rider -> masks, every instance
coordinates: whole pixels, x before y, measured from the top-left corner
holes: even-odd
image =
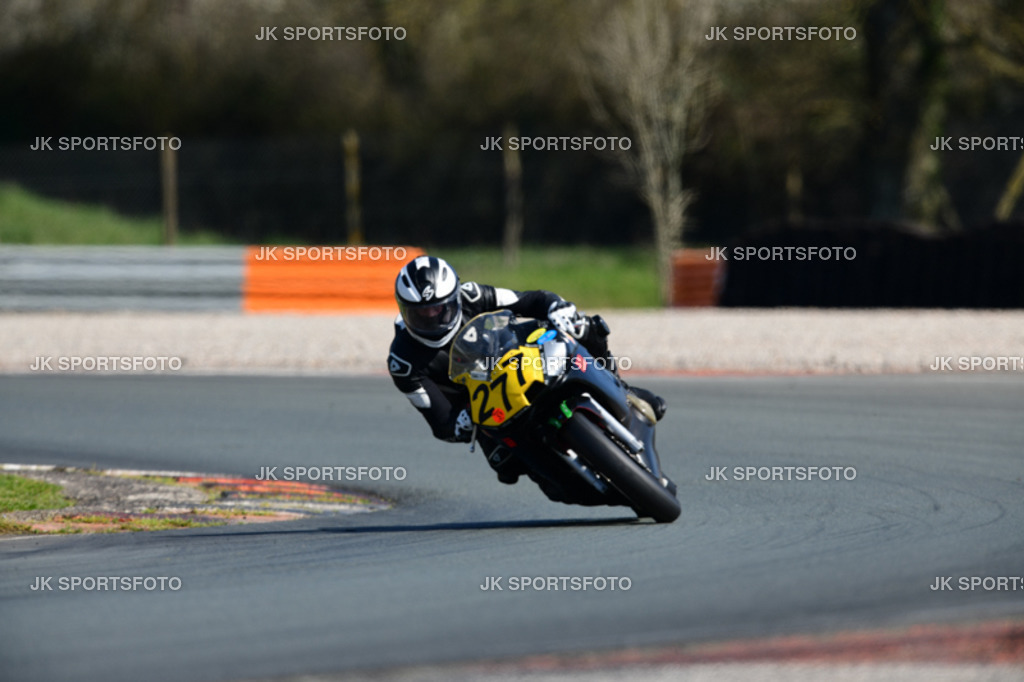
[[[518,315],[547,321],[555,328],[580,340],[595,358],[604,358],[614,370],[614,359],[608,351],[607,338],[610,329],[599,316],[588,317],[577,312],[575,305],[548,291],[536,290],[521,292],[470,282],[461,283],[454,269],[443,258],[420,256],[404,266],[396,278],[395,293],[400,312],[395,322],[395,336],[390,347],[388,366],[393,381],[427,420],[436,438],[452,442],[469,442],[473,429],[465,388],[450,381],[448,375],[450,346],[457,332],[468,321],[481,313],[507,309]],[[481,438],[481,444],[489,463],[503,483],[514,484],[525,471],[503,444]],[[631,392],[650,406],[659,421],[666,411],[665,400],[645,389],[628,387]]]

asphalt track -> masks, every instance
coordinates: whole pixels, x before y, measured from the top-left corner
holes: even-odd
[[[406,480],[365,486],[396,501],[393,510],[345,517],[321,517],[283,524],[109,535],[0,540],[0,677],[6,680],[224,680],[521,655],[1024,614],[1024,592],[931,591],[936,576],[1022,576],[1024,570],[1024,381],[1015,376],[921,375],[860,377],[654,378],[642,382],[665,395],[672,409],[658,430],[663,467],[678,483],[683,515],[674,525],[635,524],[627,511],[555,505],[527,482],[508,487],[497,483],[479,453],[432,440],[423,422],[383,377],[32,376],[0,376],[0,461],[254,474],[263,466],[404,466]],[[30,591],[36,576],[112,576],[179,576],[183,585],[177,592]],[[748,466],[855,466],[854,481],[707,481],[711,466]],[[508,576],[620,576],[631,580],[629,591],[508,591]],[[487,576],[505,576],[505,591],[481,591]]]

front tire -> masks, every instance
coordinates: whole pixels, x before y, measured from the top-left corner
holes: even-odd
[[[596,424],[580,414],[575,414],[563,427],[562,432],[565,439],[576,453],[609,479],[610,483],[631,503],[639,517],[651,517],[660,524],[674,521],[681,513],[680,503],[653,475],[630,457]]]

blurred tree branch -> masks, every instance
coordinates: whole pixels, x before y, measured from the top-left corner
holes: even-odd
[[[976,13],[962,23],[962,31],[974,52],[991,72],[1004,76],[1019,84],[1024,84],[1024,0],[980,0],[970,8]],[[995,219],[1001,221],[1009,220],[1024,190],[1024,151],[1022,153],[1015,168],[1003,189],[994,212]]]
[[[932,229],[959,230],[962,226],[942,178],[942,167],[938,151],[931,149],[932,141],[944,132],[947,116],[947,103],[949,88],[949,61],[946,43],[948,27],[946,0],[923,0],[912,4],[915,17],[914,26],[920,54],[916,71],[921,90],[921,100],[916,111],[916,122],[910,142],[909,152],[903,179],[903,200],[904,214],[919,223]]]
[[[671,252],[680,247],[688,209],[695,195],[683,187],[682,166],[684,158],[698,142],[703,118],[709,104],[711,76],[702,48],[704,31],[713,24],[713,5],[705,0],[632,0],[614,5],[608,15],[583,44],[575,59],[582,90],[596,119],[610,129],[625,131],[632,142],[631,149],[615,154],[630,173],[650,211],[654,225],[662,303],[671,303]]]

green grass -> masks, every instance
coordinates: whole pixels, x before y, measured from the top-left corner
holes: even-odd
[[[134,475],[128,474],[123,476],[123,477],[152,483],[170,486],[182,486],[187,485],[180,482],[177,478],[168,476],[146,475]]]
[[[205,516],[223,517],[228,518],[255,516],[273,516],[276,512],[234,508],[227,509],[205,509],[200,512],[193,509],[191,513],[199,513]]]
[[[203,522],[185,518],[123,518],[101,515],[84,515],[64,518],[65,531],[74,532],[79,530],[68,524],[99,524],[104,525],[113,524],[103,532],[132,531],[151,531],[184,528],[195,528],[225,525],[226,522],[215,521]]]
[[[0,535],[10,534],[13,535],[17,535],[36,534],[37,532],[30,525],[11,521],[1,518],[0,519]]]
[[[158,245],[162,243],[162,222],[160,218],[134,218],[123,216],[106,207],[60,201],[41,197],[13,184],[0,183],[0,244],[93,245]],[[225,239],[213,233],[201,232],[180,234],[178,243],[184,245],[227,244]]]
[[[485,247],[456,249],[440,247],[427,252],[449,260],[463,281],[473,281],[520,290],[529,289],[544,289],[552,291],[573,302],[582,310],[589,312],[602,308],[641,307],[659,307],[659,298],[655,252],[651,248],[623,247],[617,248],[582,246],[577,247],[565,246],[541,247],[532,246],[523,248],[517,268],[504,267],[500,248]]]
[[[14,511],[59,509],[70,506],[73,502],[61,494],[62,486],[19,476],[1,474],[0,479],[0,513]]]

